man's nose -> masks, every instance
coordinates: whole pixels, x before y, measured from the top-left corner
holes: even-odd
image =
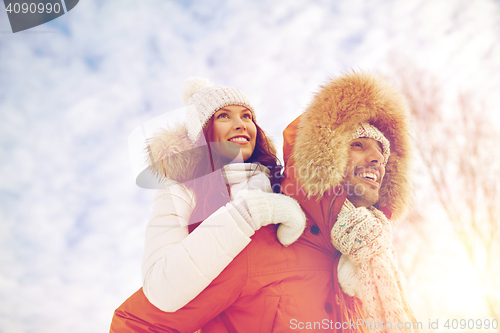
[[[368,151],[368,154],[367,159],[368,159],[370,163],[375,163],[379,164],[383,162],[384,158],[383,154],[382,153],[378,148],[374,147],[370,147]]]

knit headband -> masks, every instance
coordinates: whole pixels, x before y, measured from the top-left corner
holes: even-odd
[[[384,165],[386,165],[388,161],[390,154],[390,144],[389,142],[382,133],[382,132],[372,125],[368,123],[360,123],[358,127],[354,131],[352,135],[352,140],[359,138],[371,138],[381,143],[382,145],[382,153],[384,157]]]

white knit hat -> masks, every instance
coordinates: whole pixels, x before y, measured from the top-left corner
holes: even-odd
[[[381,131],[374,126],[368,123],[360,123],[353,133],[352,138],[353,140],[359,138],[371,138],[381,143],[382,145],[382,153],[384,157],[384,165],[386,165],[388,161],[390,154],[390,144],[386,137],[385,137]]]
[[[190,139],[194,142],[198,140],[204,126],[216,111],[228,105],[238,105],[246,107],[250,110],[254,119],[255,119],[254,109],[245,94],[236,88],[220,86],[214,86],[212,82],[205,78],[195,77],[190,77],[185,80],[182,87],[182,99],[185,106],[186,104],[186,126]]]

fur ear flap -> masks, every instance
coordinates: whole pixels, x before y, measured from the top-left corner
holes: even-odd
[[[146,149],[146,158],[151,172],[156,176],[159,181],[163,181],[167,179],[171,179],[180,182],[184,182],[188,180],[192,180],[197,166],[201,158],[202,153],[200,149],[196,149],[189,137],[185,125],[178,125],[174,127],[160,130],[157,134],[148,141],[148,145]]]

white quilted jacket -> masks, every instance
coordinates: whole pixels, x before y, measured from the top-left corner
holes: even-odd
[[[203,291],[233,259],[241,251],[248,245],[254,232],[245,220],[229,202],[206,219],[189,235],[188,228],[188,220],[195,204],[193,193],[180,183],[171,182],[167,188],[158,191],[153,202],[152,214],[146,230],[145,249],[142,267],[143,291],[150,302],[163,311],[173,312],[181,308]],[[231,190],[231,200],[240,189],[259,189],[265,192],[271,192],[267,168],[258,164],[240,163],[225,166],[223,170],[224,176]]]

